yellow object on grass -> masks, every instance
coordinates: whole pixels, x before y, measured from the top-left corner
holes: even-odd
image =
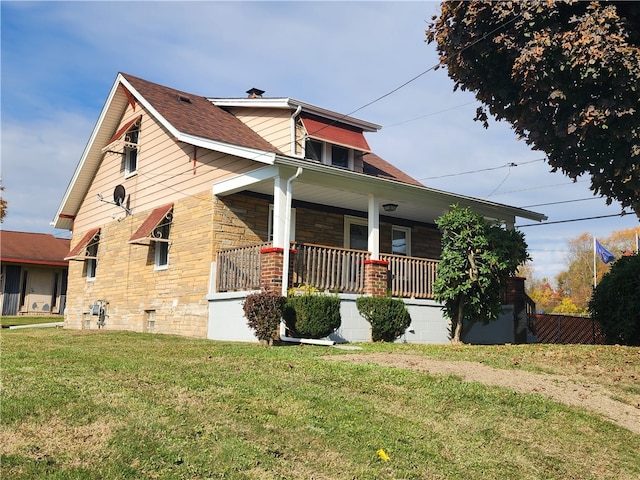
[[[390,459],[390,458],[383,449],[379,449],[376,453],[383,461],[389,461]]]

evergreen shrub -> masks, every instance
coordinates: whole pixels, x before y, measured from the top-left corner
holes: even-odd
[[[387,342],[392,342],[406,331],[411,322],[410,315],[403,301],[389,297],[372,297],[359,297],[356,301],[356,305],[360,314],[371,324],[372,338],[374,342],[382,341]]]
[[[304,295],[295,295],[288,298],[283,313],[283,317],[287,328],[291,331],[294,336],[302,338],[311,338],[316,339],[326,337],[340,327],[341,323],[340,306],[340,298],[336,296],[332,296],[312,294],[306,294]]]

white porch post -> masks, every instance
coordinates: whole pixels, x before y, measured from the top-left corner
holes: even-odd
[[[379,233],[379,205],[374,195],[370,194],[368,198],[368,249],[371,253],[371,260],[380,260]]]
[[[274,178],[274,194],[273,217],[273,247],[280,248],[288,248],[288,243],[285,239],[285,235],[286,203],[286,180],[279,175]]]

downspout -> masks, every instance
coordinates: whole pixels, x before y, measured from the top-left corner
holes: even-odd
[[[290,127],[291,131],[290,136],[291,134],[291,152],[292,156],[296,156],[297,145],[296,142],[296,128],[295,119],[300,113],[302,109],[302,105],[298,105],[298,106],[294,112],[291,116],[291,125]]]
[[[287,180],[286,186],[285,209],[284,241],[283,262],[283,274],[281,295],[286,298],[288,293],[290,254],[290,231],[292,195],[292,183],[303,171],[303,167],[298,167],[296,173]],[[286,337],[286,327],[283,320],[280,324],[280,340],[293,343],[302,343],[331,346],[336,342],[329,340],[310,339]]]
[[[289,271],[290,255],[290,229],[291,215],[292,193],[292,182],[302,173],[303,169],[302,167],[298,167],[296,173],[287,180],[286,186],[285,209],[284,239],[283,266],[282,291],[281,292],[282,296],[286,297],[288,292]]]

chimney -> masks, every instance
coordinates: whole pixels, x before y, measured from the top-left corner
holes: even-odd
[[[249,90],[245,92],[248,94],[248,98],[262,98],[262,96],[266,92],[257,88],[252,88]]]

